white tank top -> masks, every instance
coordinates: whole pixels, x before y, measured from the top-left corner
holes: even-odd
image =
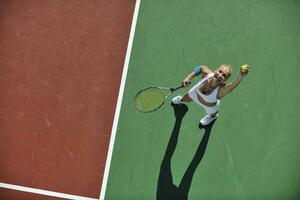
[[[218,101],[217,96],[220,86],[216,87],[209,95],[202,94],[200,91],[200,87],[202,83],[206,81],[208,79],[214,76],[214,73],[211,73],[209,74],[203,78],[198,82],[196,90],[197,94],[203,98],[203,100],[209,103],[214,103]]]

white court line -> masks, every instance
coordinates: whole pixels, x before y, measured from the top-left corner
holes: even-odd
[[[117,103],[116,108],[111,135],[110,140],[108,152],[106,162],[103,178],[101,190],[99,200],[104,200],[107,184],[110,167],[112,156],[113,150],[116,134],[118,123],[120,112],[123,96],[125,85],[130,58],[134,35],[137,21],[140,4],[140,0],[136,0],[135,8],[132,21],[130,33],[129,40],[127,48],[126,56],[123,69],[122,77],[119,91]]]
[[[81,196],[73,195],[62,193],[50,191],[46,190],[38,189],[27,187],[16,185],[9,184],[0,182],[0,188],[4,188],[9,189],[20,191],[37,194],[49,196],[62,198],[66,199],[77,200],[97,200],[99,199],[85,197]]]

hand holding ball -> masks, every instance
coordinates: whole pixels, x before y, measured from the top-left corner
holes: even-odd
[[[249,71],[249,65],[247,64],[245,64],[240,67],[242,75],[243,74],[244,75],[248,73]]]

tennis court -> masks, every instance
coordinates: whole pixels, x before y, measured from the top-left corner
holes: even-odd
[[[0,197],[8,200],[39,199],[154,200],[167,199],[190,200],[265,200],[274,199],[297,200],[300,196],[300,158],[298,154],[300,143],[298,116],[300,99],[298,77],[300,61],[300,1],[296,0],[239,0],[219,0],[112,1],[95,1],[71,3],[64,1],[49,1],[46,7],[31,0],[21,5],[15,1],[0,3],[3,32],[2,42],[8,51],[2,50],[2,64],[1,87],[3,92],[1,104],[0,159]],[[137,92],[149,86],[176,87],[198,64],[204,64],[213,69],[223,63],[232,64],[233,72],[230,82],[238,75],[240,65],[247,63],[252,67],[250,73],[233,92],[222,99],[219,118],[209,126],[199,129],[199,121],[206,113],[194,103],[178,106],[170,106],[173,96],[186,94],[190,87],[175,91],[158,110],[148,113],[139,112],[135,107],[134,99]],[[52,29],[45,28],[45,20],[51,24]],[[191,84],[197,83],[197,77]],[[16,78],[21,83],[15,84]],[[37,18],[43,14],[45,18]],[[23,63],[25,68],[19,68]]]
[[[171,188],[159,188],[159,177],[162,164],[172,132],[175,121],[174,112],[169,100],[163,107],[152,113],[140,113],[134,109],[133,100],[137,91],[148,86],[160,86],[173,87],[179,83],[199,64],[205,64],[213,68],[226,62],[233,66],[233,75],[230,80],[237,76],[240,64],[249,63],[252,67],[249,76],[244,79],[235,91],[222,99],[220,116],[212,127],[205,154],[192,177],[192,181],[188,196],[190,200],[211,199],[298,199],[300,195],[300,188],[299,127],[297,114],[299,110],[298,73],[299,73],[300,25],[300,1],[207,1],[142,1],[140,8],[132,50],[115,142],[105,200],[124,199],[157,199],[157,191]],[[184,175],[196,152],[205,131],[198,129],[198,122],[205,112],[193,103],[188,103],[189,110],[183,119],[178,137],[178,142],[171,160],[172,181],[175,186],[179,186]],[[172,95],[185,94],[187,88]]]
[[[0,54],[0,88],[1,93],[0,106],[0,200],[31,200],[74,199],[78,200],[99,199],[100,192],[110,135],[118,94],[131,24],[135,5],[135,1],[114,0],[110,1],[79,1],[51,0],[47,1],[29,0],[25,1],[3,0],[0,4],[1,49]]]

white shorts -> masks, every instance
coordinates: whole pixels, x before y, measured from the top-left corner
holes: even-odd
[[[192,100],[200,106],[204,108],[205,112],[209,115],[213,114],[217,112],[219,112],[220,102],[220,100],[217,100],[216,106],[215,104],[213,107],[209,107],[203,104],[198,100],[197,92],[196,90],[198,89],[198,85],[197,83],[194,87],[189,90],[188,95]]]

